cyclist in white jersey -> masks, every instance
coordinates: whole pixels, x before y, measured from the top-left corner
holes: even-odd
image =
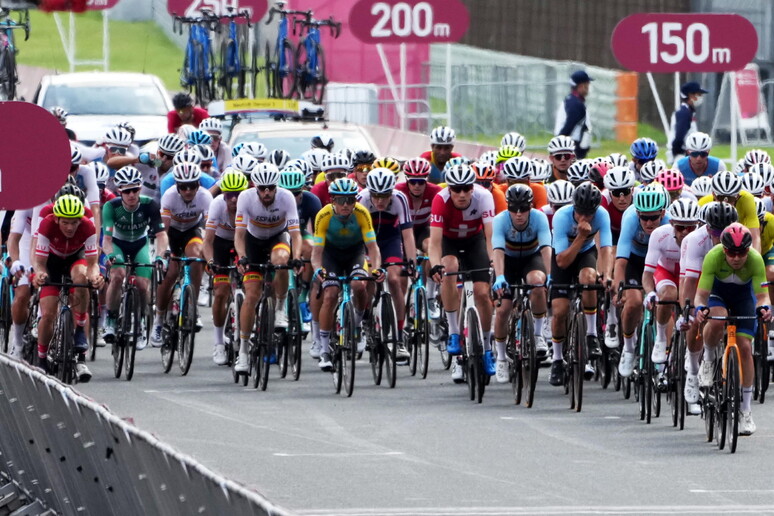
[[[22,359],[23,340],[23,332],[28,314],[28,306],[31,293],[29,278],[31,270],[31,229],[33,208],[23,210],[16,210],[11,220],[11,225],[7,245],[9,257],[12,261],[10,272],[15,281],[14,300],[11,310],[12,328],[9,351],[11,356],[20,360]]]
[[[92,167],[82,164],[83,159],[79,148],[71,143],[71,161],[70,174],[75,180],[76,185],[86,194],[86,200],[85,204],[91,208],[94,218],[94,222],[98,235],[101,226],[100,221],[100,192],[97,184],[95,171]]]

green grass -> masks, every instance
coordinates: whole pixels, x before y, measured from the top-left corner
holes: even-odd
[[[159,76],[168,90],[180,90],[179,73],[183,58],[183,51],[174,44],[154,22],[131,22],[109,21],[109,45],[110,51],[109,70],[114,71],[125,71],[150,73]],[[22,37],[16,39],[20,51],[17,61],[21,64],[53,69],[63,72],[69,72],[69,64],[66,58],[53,15],[33,11],[30,13],[31,23],[30,39],[25,42]],[[98,11],[76,15],[76,54],[78,59],[100,59],[102,52],[102,16]],[[78,72],[98,69],[97,65],[75,67]],[[66,28],[69,22],[69,16],[64,14],[59,16]]]

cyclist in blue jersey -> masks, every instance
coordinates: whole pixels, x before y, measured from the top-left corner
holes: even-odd
[[[607,279],[610,275],[612,251],[612,237],[609,214],[601,205],[601,192],[589,181],[578,186],[573,193],[573,204],[559,209],[553,217],[553,253],[551,265],[551,282],[557,284],[568,284],[576,282],[589,285],[597,283],[597,268]],[[566,321],[570,307],[569,292],[566,288],[551,288],[551,297],[553,360],[549,383],[555,386],[563,385],[564,370],[563,355],[563,346],[566,336]],[[600,354],[597,333],[597,297],[595,291],[587,291],[582,294],[582,301],[587,324],[587,344],[591,351],[590,356]],[[595,240],[599,234],[599,253]]]
[[[166,191],[170,188],[174,186],[176,182],[173,173],[168,173],[162,178],[160,188],[162,197]],[[200,175],[199,182],[203,188],[208,190],[216,184],[218,181],[211,176],[205,173]]]
[[[497,354],[496,377],[498,383],[508,383],[509,373],[506,352],[507,321],[512,307],[513,295],[508,285],[522,282],[533,285],[545,284],[547,272],[550,268],[551,258],[551,234],[547,216],[541,211],[533,208],[534,195],[528,184],[514,184],[508,188],[506,194],[507,210],[497,215],[494,219],[492,241],[496,279],[492,288],[502,299],[501,305],[496,309],[494,335]],[[546,292],[545,288],[537,288],[531,291],[530,300],[534,323],[535,346],[538,356],[545,357],[547,350],[547,345],[542,334],[547,312]]]
[[[719,171],[726,170],[725,164],[719,159],[709,155],[712,147],[712,139],[708,134],[701,132],[693,132],[685,139],[685,147],[687,155],[676,161],[675,167],[682,173],[686,184],[690,186],[696,178],[705,176],[710,177]]]

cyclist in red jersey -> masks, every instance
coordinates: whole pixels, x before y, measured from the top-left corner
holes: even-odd
[[[351,172],[351,161],[343,155],[333,154],[325,154],[321,161],[321,168],[325,175],[325,181],[316,184],[312,187],[311,192],[320,199],[322,206],[328,205],[331,201],[328,189],[330,184],[337,179],[346,177]]]
[[[633,171],[626,167],[614,167],[606,173],[603,180],[605,188],[602,195],[602,201],[601,206],[609,213],[614,247],[617,243],[621,229],[621,222],[623,214],[633,201],[633,191],[635,184],[635,176]]]

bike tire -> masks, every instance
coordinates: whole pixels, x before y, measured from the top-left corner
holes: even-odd
[[[259,45],[257,39],[253,43],[251,50],[251,66],[250,70],[251,76],[251,88],[252,98],[258,98],[258,75],[260,70],[258,64],[258,56],[260,52]],[[268,96],[268,91],[265,95]]]
[[[444,370],[449,370],[452,364],[453,356],[449,354],[446,348],[448,337],[448,323],[446,320],[445,315],[442,314],[439,320],[435,323],[437,326],[436,334],[439,338],[438,347],[441,357],[442,366]]]
[[[58,336],[60,340],[60,354],[57,358],[57,377],[64,383],[68,385],[72,384],[75,379],[74,369],[75,367],[75,357],[73,353],[74,341],[74,332],[72,314],[69,310],[61,310],[58,317],[58,326],[60,329]]]
[[[406,322],[404,328],[404,335],[406,339],[405,343],[409,354],[409,372],[411,376],[416,376],[418,366],[417,362],[418,358],[418,351],[415,342],[415,337],[417,325],[416,308],[417,303],[416,300],[420,289],[415,290],[412,284],[410,284],[408,290],[406,302]]]
[[[585,340],[586,332],[586,324],[585,315],[581,312],[574,315],[575,320],[574,327],[574,343],[572,361],[573,387],[573,407],[576,412],[581,412],[582,408],[583,394],[584,373],[586,361],[586,344]]]
[[[236,73],[237,83],[237,87],[236,98],[244,98],[246,95],[246,91],[247,63],[247,44],[243,37],[239,38],[238,49],[238,56],[239,60]]]
[[[522,374],[522,351],[520,346],[518,326],[518,320],[513,312],[510,313],[507,324],[506,355],[510,358],[509,371],[509,380],[511,384],[514,401],[516,405],[521,405],[523,388],[524,384]]]
[[[397,354],[398,340],[397,325],[392,297],[389,293],[384,292],[380,301],[381,315],[381,344],[385,360],[385,369],[388,387],[395,388],[397,377]]]
[[[725,397],[726,393],[724,379],[718,373],[713,384],[715,395],[716,416],[715,421],[715,440],[719,450],[725,449],[727,434],[728,410]]]
[[[195,69],[193,70],[192,85],[194,95],[198,104],[202,105],[206,105],[207,101],[207,85],[206,74],[207,72],[204,66],[204,50],[201,44],[196,40],[193,45]]]
[[[0,88],[4,94],[4,100],[10,101],[15,100],[17,87],[18,75],[14,50],[10,48],[7,48],[3,50],[0,60],[4,69],[6,79]]]
[[[280,378],[284,379],[287,375],[289,360],[288,354],[289,344],[289,338],[286,330],[277,336],[276,342],[277,356],[277,365],[279,370]]]
[[[685,365],[686,343],[686,337],[685,332],[680,332],[676,345],[676,355],[673,361],[673,374],[670,380],[670,388],[672,388],[673,412],[673,425],[680,430],[684,429],[685,416],[687,411],[687,404],[685,399],[684,390],[686,379]]]
[[[653,334],[654,326],[652,323],[645,329],[644,351],[645,355],[643,358],[645,365],[643,369],[643,383],[645,398],[641,403],[645,403],[645,420],[647,424],[651,423],[653,412],[654,385],[655,377],[654,373],[655,369],[651,359],[651,355],[654,343],[654,339]]]
[[[271,366],[270,360],[273,353],[274,315],[275,308],[273,297],[266,297],[259,306],[259,313],[260,319],[256,319],[258,324],[256,330],[259,343],[258,363],[256,365],[258,368],[258,387],[261,391],[265,391],[268,387],[269,373]]]
[[[112,344],[113,368],[114,376],[116,379],[120,379],[122,374],[125,357],[125,349],[123,337],[116,336]]]
[[[264,66],[266,89],[266,96],[270,98],[276,98],[275,86],[274,84],[275,74],[274,70],[278,63],[272,62],[271,55],[271,49],[269,41],[265,42]]]
[[[380,332],[377,332],[374,322],[373,307],[369,309],[373,312],[367,314],[367,318],[363,323],[363,330],[366,336],[367,348],[369,352],[369,363],[371,367],[372,378],[376,386],[381,385],[383,376],[384,364],[385,359],[381,342],[381,337]]]
[[[99,292],[95,289],[91,289],[89,295],[89,327],[90,341],[89,360],[94,362],[96,358],[96,353],[97,343],[99,336],[100,305],[99,302]]]
[[[227,39],[222,42],[220,48],[220,65],[217,82],[221,89],[221,97],[225,99],[231,99],[234,97],[233,92],[233,81],[234,77],[229,58],[229,55],[234,52],[235,44],[234,39]]]
[[[278,98],[289,99],[293,97],[296,91],[296,61],[295,63],[296,52],[291,41],[285,38],[282,43],[281,49],[277,49],[277,52],[274,71],[274,85],[276,94]],[[285,62],[284,66],[280,67],[279,52],[282,52]]]
[[[328,80],[326,72],[326,65],[324,52],[321,45],[315,45],[317,56],[317,68],[314,72],[315,78],[311,98],[312,102],[319,105],[322,104]]]
[[[534,324],[531,310],[522,310],[520,326],[520,340],[522,343],[522,351],[524,355],[522,362],[522,374],[526,388],[526,393],[525,406],[530,409],[533,405],[535,390],[537,382],[539,369],[539,363],[535,347],[534,334]]]
[[[741,361],[737,350],[733,348],[729,350],[726,368],[726,379],[724,383],[725,392],[724,396],[726,404],[727,418],[727,428],[726,432],[727,436],[727,443],[730,453],[735,453],[737,448],[737,443],[739,435],[739,415],[742,390],[740,368]]]
[[[127,293],[130,300],[127,304],[129,309],[124,313],[129,315],[124,322],[126,330],[125,336],[129,338],[125,340],[126,347],[125,356],[125,379],[130,382],[133,377],[135,366],[136,347],[137,341],[141,334],[142,305],[139,290],[135,287],[131,287]]]
[[[425,289],[419,289],[417,293],[417,301],[415,309],[415,314],[414,337],[413,342],[415,351],[414,356],[421,378],[426,379],[428,373],[429,365],[429,312],[428,308],[427,295]]]
[[[288,326],[287,335],[288,339],[286,351],[291,373],[291,377],[294,381],[298,381],[301,373],[302,361],[302,346],[303,338],[301,318],[297,290],[290,290],[288,296],[288,305],[289,309],[288,316]]]
[[[178,363],[182,377],[187,375],[190,369],[194,352],[195,338],[195,328],[197,313],[197,300],[191,285],[186,285],[182,291],[181,300],[181,309],[183,312],[178,319],[179,327]]]
[[[757,336],[753,344],[753,355],[755,367],[755,371],[754,390],[753,397],[761,404],[765,402],[765,395],[769,385],[770,377],[770,365],[768,361],[768,323],[759,320]]]
[[[470,374],[468,379],[469,383],[473,377],[474,379],[473,385],[474,399],[478,403],[482,403],[486,384],[484,376],[483,358],[484,352],[481,325],[477,312],[473,309],[469,308],[466,313],[466,320],[467,338],[465,344],[465,348],[468,354],[468,361],[471,367],[469,370]]]
[[[354,391],[355,369],[357,350],[355,320],[354,306],[349,302],[345,308],[342,332],[343,332],[343,346],[339,347],[342,359],[342,378],[345,392],[347,397],[351,397]]]
[[[10,342],[11,311],[10,287],[10,283],[8,277],[3,277],[0,281],[0,347],[3,353],[7,354],[9,352]]]

